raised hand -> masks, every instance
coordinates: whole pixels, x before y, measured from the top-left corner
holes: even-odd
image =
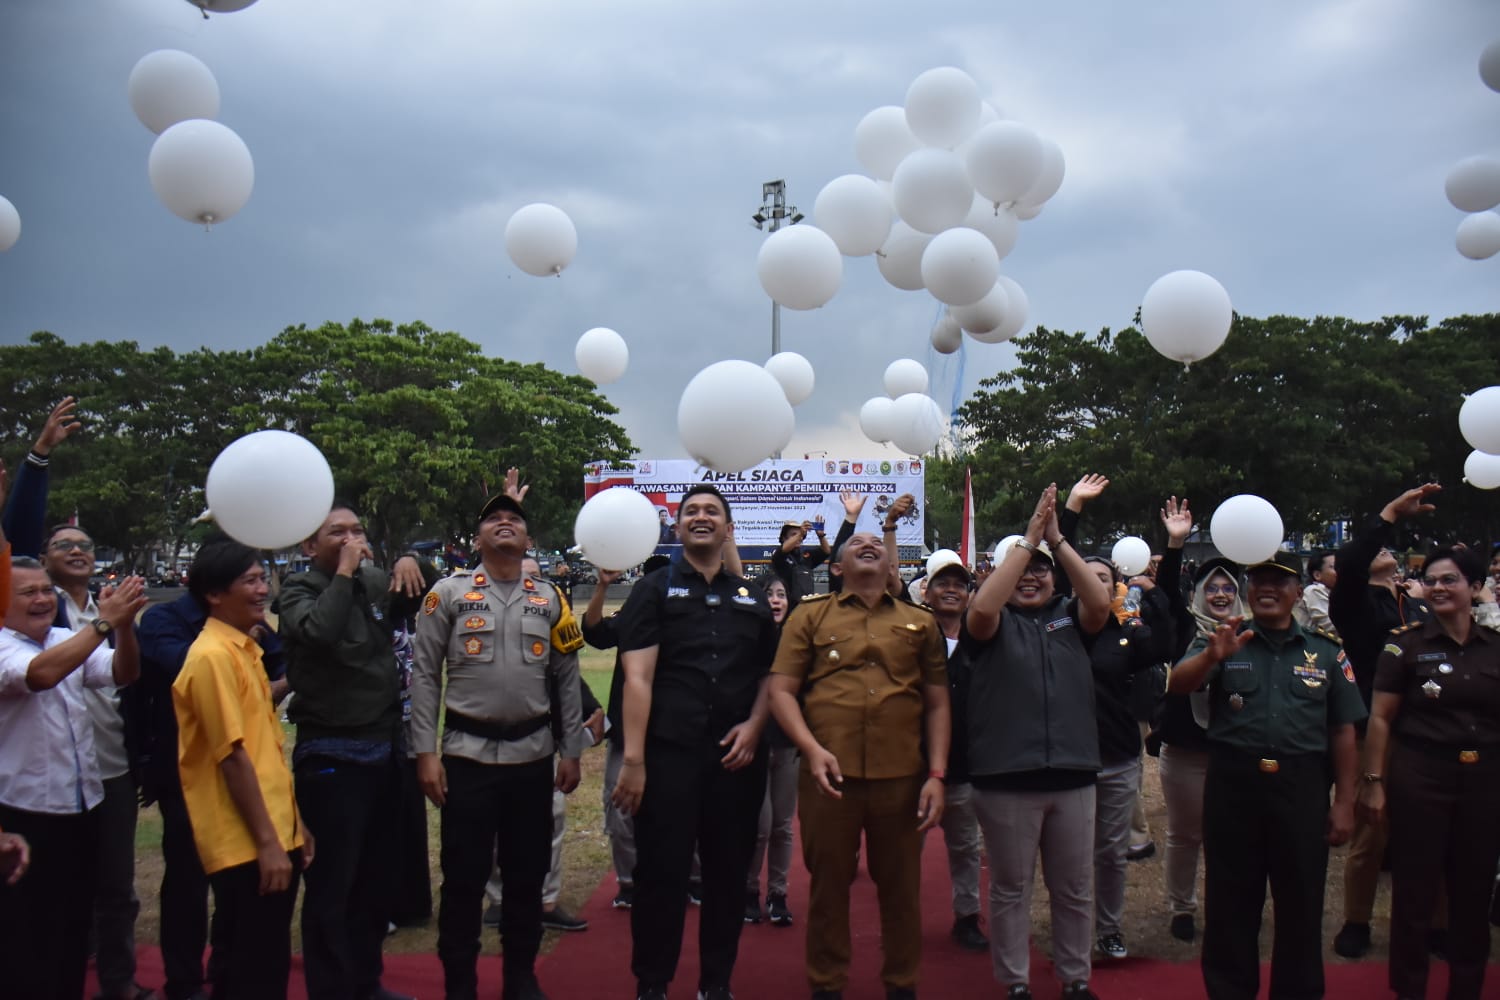
[[[1238,631],[1244,620],[1243,616],[1232,616],[1216,627],[1210,638],[1207,651],[1216,662],[1222,662],[1246,646],[1255,637],[1252,630]]]
[[[51,411],[33,448],[38,455],[46,456],[54,448],[82,426],[75,415],[76,397],[66,395]]]
[[[840,498],[846,513],[846,518],[852,522],[856,522],[868,499],[868,495],[855,493],[847,488],[840,491]]]
[[[1048,532],[1056,530],[1056,483],[1051,483],[1042,493],[1026,528],[1025,536],[1028,541],[1034,544],[1050,536]]]
[[[1085,474],[1072,488],[1068,494],[1066,505],[1068,509],[1076,513],[1081,512],[1083,505],[1099,496],[1109,484],[1108,478],[1098,474]]]
[[[1442,491],[1442,486],[1435,482],[1429,482],[1404,492],[1387,504],[1381,513],[1382,518],[1393,523],[1398,520],[1435,510],[1435,505],[1426,502],[1428,496]]]
[[[506,472],[503,491],[505,495],[513,499],[518,503],[522,503],[530,487],[520,484],[520,470],[515,467],[509,467]]]
[[[1161,518],[1170,541],[1178,544],[1172,547],[1179,547],[1192,532],[1193,520],[1186,497],[1180,501],[1172,495],[1161,510]]]

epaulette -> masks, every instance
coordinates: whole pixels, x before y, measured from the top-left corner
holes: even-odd
[[[470,576],[473,572],[468,568],[461,567],[452,571],[447,578],[462,578]]]
[[[1315,634],[1330,641],[1342,646],[1342,639],[1336,634],[1320,628],[1314,630]]]
[[[832,592],[827,593],[804,595],[798,605],[803,604],[821,601],[829,599],[835,596]]]
[[[1402,626],[1392,630],[1390,634],[1395,635],[1399,635],[1411,631],[1420,627],[1424,623],[1418,622],[1414,622]]]

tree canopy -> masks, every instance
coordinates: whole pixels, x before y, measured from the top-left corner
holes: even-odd
[[[0,451],[14,468],[57,400],[74,394],[84,428],[54,453],[49,515],[56,521],[77,511],[81,523],[101,544],[118,549],[128,564],[156,541],[176,542],[203,507],[202,483],[218,451],[242,434],[271,427],[297,432],[320,448],[333,470],[338,496],[358,506],[378,552],[389,557],[399,545],[425,537],[448,541],[469,537],[484,496],[500,488],[506,467],[517,466],[532,488],[527,497],[529,526],[538,545],[564,547],[582,494],[581,466],[593,458],[627,458],[634,450],[624,430],[609,418],[618,411],[585,379],[489,356],[457,333],[434,331],[425,325],[356,320],[290,328],[253,351],[145,351],[133,342],[70,345],[50,332],[34,333],[27,344],[0,347],[0,367],[7,390],[0,398]]]
[[[1085,472],[1102,472],[1112,484],[1087,510],[1082,528],[1094,546],[1122,533],[1141,534],[1159,544],[1165,541],[1156,513],[1167,495],[1187,496],[1201,525],[1228,495],[1256,492],[1277,506],[1289,532],[1317,533],[1327,523],[1375,513],[1401,490],[1430,479],[1444,484],[1435,513],[1412,527],[1417,533],[1475,542],[1500,536],[1496,495],[1461,483],[1463,463],[1470,450],[1457,430],[1462,394],[1500,382],[1500,314],[1454,317],[1431,327],[1424,317],[1395,316],[1368,323],[1333,317],[1236,317],[1229,338],[1215,355],[1186,369],[1159,356],[1135,327],[1090,335],[1039,328],[1018,340],[1018,366],[987,380],[960,410],[958,455],[933,463],[928,495],[937,499],[931,512],[944,538],[956,538],[964,465],[972,467],[980,545],[1023,526],[1043,486],[1054,480],[1064,492]]]

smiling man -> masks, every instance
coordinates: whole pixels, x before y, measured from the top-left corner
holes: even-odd
[[[637,856],[632,913],[632,968],[641,1000],[665,1000],[680,955],[691,863],[696,842],[702,867],[699,1000],[727,1000],[743,922],[745,878],[754,847],[766,782],[767,753],[760,740],[767,716],[764,681],[776,648],[776,627],[762,590],[724,568],[722,553],[732,525],[728,500],[712,485],[700,484],[686,491],[679,506],[677,528],[683,547],[681,555],[635,584],[619,617],[625,754],[611,801],[634,817]]]
[[[1350,665],[1336,639],[1298,626],[1291,613],[1300,593],[1300,564],[1295,554],[1279,552],[1246,570],[1251,625],[1236,616],[1196,640],[1169,675],[1169,691],[1186,694],[1210,682],[1209,758],[1203,808],[1206,926],[1201,960],[1206,992],[1212,1000],[1251,1000],[1259,990],[1260,964],[1257,943],[1268,879],[1276,911],[1270,990],[1273,996],[1323,997],[1322,918],[1328,847],[1346,842],[1353,827],[1357,760],[1354,725],[1367,715]],[[1330,774],[1335,778],[1334,803],[1327,798]]]
[[[59,598],[39,561],[13,556],[4,631],[0,631],[0,829],[23,835],[33,847],[31,871],[17,886],[0,889],[0,994],[18,997],[82,996],[88,932],[96,878],[101,806],[106,795],[94,743],[96,732],[84,699],[85,690],[110,689],[135,681],[140,667],[133,620],[146,603],[141,578],[132,576],[100,593],[93,624],[76,632],[55,626]],[[115,650],[106,645],[110,635],[117,637]]]
[[[212,886],[222,939],[215,941],[214,997],[277,999],[286,997],[291,957],[290,927],[300,874],[313,861],[313,839],[299,812],[283,750],[283,731],[276,715],[259,645],[250,633],[263,622],[269,599],[268,578],[256,550],[224,538],[204,544],[189,569],[189,592],[207,608],[208,617],[171,689],[178,726],[178,760],[183,796],[201,862]]]

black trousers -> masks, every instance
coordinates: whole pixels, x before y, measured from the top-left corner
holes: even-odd
[[[724,751],[716,745],[693,749],[649,741],[646,750],[646,784],[642,805],[635,819],[636,865],[634,872],[635,898],[631,911],[632,969],[641,988],[665,988],[675,975],[682,944],[689,878],[696,844],[701,861],[702,897],[699,934],[700,990],[729,986],[743,926],[745,876],[753,852],[766,784],[767,752],[763,744],[752,763],[739,771],[727,771],[719,761]]]
[[[217,920],[221,921],[224,938],[218,949],[223,952],[223,962],[214,971],[212,982],[214,1000],[286,1000],[291,958],[291,920],[303,863],[300,850],[291,853],[293,869],[291,881],[285,891],[264,895],[259,892],[260,872],[255,861],[214,872],[208,876],[214,893]],[[321,850],[315,854],[315,863],[322,863]]]
[[[542,885],[550,866],[553,766],[550,756],[525,764],[491,765],[453,756],[443,756],[449,790],[441,814],[440,857],[443,876],[438,915],[438,954],[444,969],[446,995],[451,1000],[475,998],[484,888],[497,862],[503,885],[500,931],[506,992],[515,991],[531,979],[541,939]]]
[[[1500,753],[1482,751],[1479,762],[1464,765],[1455,758],[1439,759],[1407,747],[1393,740],[1387,777],[1392,879],[1392,904],[1389,985],[1402,996],[1425,996],[1429,964],[1426,937],[1439,893],[1447,885],[1449,1000],[1477,1000],[1481,997],[1490,947],[1488,910],[1500,848]]]
[[[1205,857],[1205,929],[1201,962],[1207,995],[1213,1000],[1254,1000],[1259,989],[1258,937],[1267,881],[1273,898],[1274,936],[1269,997],[1273,1000],[1310,1000],[1325,995],[1321,929],[1327,861],[1326,825],[1329,808],[1329,770],[1325,755],[1279,757],[1277,773],[1261,771],[1258,757],[1217,748],[1211,752],[1204,791],[1203,838]]]
[[[403,757],[398,764],[401,785],[397,837],[397,857],[391,921],[399,926],[413,926],[425,923],[432,917],[431,881],[428,849],[427,802],[417,781],[414,759]]]
[[[15,886],[0,885],[0,996],[44,1000],[77,1000],[83,995],[97,866],[98,809],[86,813],[58,814],[33,813],[0,805],[0,829],[22,835],[30,844],[31,858],[29,869]]]
[[[359,1000],[377,989],[383,969],[382,949],[390,914],[396,853],[400,779],[394,755],[380,764],[359,764],[322,756],[309,756],[295,767],[296,798],[303,817],[316,839],[316,862],[308,869],[301,919],[304,970],[309,1000]]]
[[[193,838],[192,829],[180,786],[158,789],[157,804],[162,820],[162,850],[164,866],[160,889],[160,945],[166,981],[162,990],[168,1000],[184,1000],[201,991],[206,981],[213,979],[223,956],[218,948],[222,938],[222,921],[216,909],[211,927],[208,903],[209,880],[203,869]],[[205,979],[203,953],[210,940],[214,947],[208,962],[209,972]]]

